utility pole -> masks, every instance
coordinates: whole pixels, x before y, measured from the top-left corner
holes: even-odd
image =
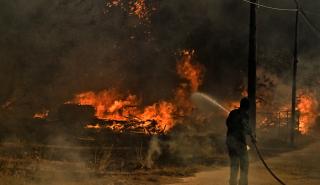
[[[250,120],[249,121],[252,127],[255,135],[256,125],[256,6],[257,0],[251,0],[250,8],[249,33],[249,47],[248,68],[248,96],[250,103],[250,107],[249,116]]]
[[[298,57],[298,36],[299,12],[299,8],[300,8],[298,0],[295,0],[296,6],[297,7],[295,25],[295,37],[294,42],[293,67],[292,89],[292,98],[291,117],[290,138],[290,143],[293,147],[294,144],[294,142],[296,123],[296,82],[297,71]]]

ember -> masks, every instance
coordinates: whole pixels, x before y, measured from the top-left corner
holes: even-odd
[[[46,111],[39,112],[34,114],[33,118],[39,119],[43,119],[47,118],[49,114],[49,110],[44,110]]]
[[[139,0],[135,1],[131,8],[132,13],[134,13],[139,19],[148,20],[149,18],[148,16],[149,12],[146,5],[145,0]]]
[[[127,1],[119,0],[109,0],[111,1],[106,1],[105,6],[107,9],[105,12],[106,12],[110,11],[108,9],[114,7],[119,7],[124,11],[131,15],[135,15],[140,20],[145,22],[149,21],[150,15],[150,11],[147,5],[145,0],[131,0]],[[150,9],[153,11],[156,9],[153,7]]]

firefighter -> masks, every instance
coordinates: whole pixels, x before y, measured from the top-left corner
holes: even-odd
[[[248,185],[248,172],[249,164],[248,151],[248,147],[246,141],[246,137],[247,135],[251,136],[251,140],[255,143],[256,141],[251,128],[249,124],[249,117],[248,113],[249,109],[249,102],[248,98],[243,98],[240,102],[240,108],[231,111],[226,121],[227,129],[227,142],[226,140],[229,155],[230,159],[230,174],[229,185],[237,185],[238,183],[237,181],[239,169],[240,167],[240,174],[239,185]]]

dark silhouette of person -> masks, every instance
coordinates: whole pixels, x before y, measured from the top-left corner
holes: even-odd
[[[246,140],[247,135],[251,136],[252,142],[256,142],[251,128],[249,124],[249,117],[248,113],[249,109],[249,102],[248,98],[243,98],[240,102],[240,108],[232,110],[229,115],[226,121],[227,129],[227,138],[226,142],[230,159],[230,174],[229,185],[237,185],[238,183],[237,181],[239,169],[240,167],[240,174],[239,185],[248,185],[248,176],[249,162],[247,145]]]

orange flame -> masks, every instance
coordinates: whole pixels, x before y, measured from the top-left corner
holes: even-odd
[[[163,131],[165,132],[171,129],[175,124],[177,120],[175,115],[184,116],[191,113],[193,106],[190,100],[190,96],[192,92],[196,91],[202,82],[202,77],[203,67],[199,64],[192,64],[192,58],[194,51],[184,51],[182,54],[182,58],[177,65],[177,71],[181,78],[188,80],[188,83],[183,83],[176,89],[175,98],[169,101],[161,101],[145,107],[141,106],[141,102],[136,95],[130,95],[125,96],[118,92],[114,89],[101,91],[96,93],[91,91],[78,94],[74,97],[72,101],[66,102],[70,104],[89,105],[95,108],[95,116],[100,119],[105,120],[115,120],[114,124],[106,127],[116,131],[120,131],[123,129],[123,125],[119,125],[116,121],[124,121],[130,123],[131,120],[135,120],[136,125],[131,126],[134,127],[144,127],[149,133],[148,127],[152,126],[158,130],[155,132]],[[98,129],[102,128],[102,126],[95,124],[88,124],[85,128]]]
[[[66,103],[73,103],[81,105],[90,105],[94,107],[96,111],[95,116],[100,119],[107,120],[126,121],[130,122],[130,119],[135,119],[141,122],[149,122],[154,121],[157,123],[156,127],[157,129],[166,131],[170,129],[174,124],[173,115],[177,108],[172,103],[164,101],[142,108],[140,108],[139,101],[135,95],[128,95],[127,97],[123,98],[114,90],[104,90],[100,92],[96,93],[92,92],[87,92],[81,93],[75,96],[73,100]],[[100,128],[100,126],[88,124],[87,128]],[[119,130],[120,128],[114,124],[110,127],[114,130]]]
[[[184,116],[182,115],[187,115],[191,113],[194,107],[191,101],[190,100],[191,93],[198,91],[199,86],[202,84],[203,78],[204,67],[201,64],[194,62],[194,55],[195,51],[193,50],[183,50],[181,53],[181,58],[177,63],[176,70],[181,79],[187,80],[188,83],[181,83],[179,87],[176,89],[175,96],[175,101],[178,107],[180,108],[178,114],[179,115]]]
[[[202,83],[203,77],[203,66],[197,63],[196,64],[192,63],[193,56],[194,54],[194,50],[188,51],[189,50],[185,50],[183,51],[182,52],[182,58],[180,62],[178,62],[177,67],[177,72],[180,77],[186,79],[190,82],[191,91],[193,92],[197,91],[199,87]]]
[[[300,93],[297,104],[297,108],[299,112],[299,130],[300,130],[302,134],[307,134],[312,126],[314,125],[316,117],[318,116],[317,110],[318,108],[318,103],[313,93],[305,91],[304,91]]]
[[[46,111],[35,113],[33,117],[33,118],[40,119],[46,119],[47,118],[49,114],[49,110],[44,110]]]
[[[132,4],[131,10],[133,13],[134,14],[140,19],[144,20],[148,20],[149,19],[148,14],[149,12],[146,5],[145,0],[136,0],[133,5]]]

